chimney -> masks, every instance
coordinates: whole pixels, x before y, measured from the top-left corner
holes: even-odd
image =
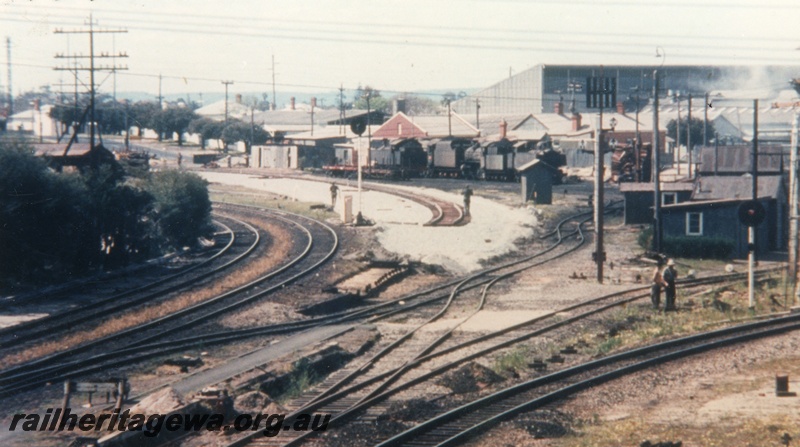
[[[402,98],[398,98],[393,101],[393,115],[398,113],[399,112],[406,113],[406,100]]]
[[[235,98],[235,102],[238,104],[242,104],[242,95],[240,94],[236,94]]]
[[[581,127],[581,122],[582,116],[578,113],[573,113],[572,118],[571,116],[572,124],[572,131],[576,131],[580,129]]]
[[[499,127],[500,139],[502,139],[506,138],[507,134],[507,123],[504,119],[499,123]]]
[[[625,108],[623,102],[617,102],[616,105],[617,113],[623,115],[625,114]]]
[[[291,110],[295,110],[295,97],[291,97],[290,100],[290,108]]]
[[[556,103],[554,109],[555,113],[559,115],[563,115],[564,110],[564,106],[563,102],[560,101]]]
[[[316,97],[312,97],[310,103],[312,108],[316,108],[317,104],[317,99]]]

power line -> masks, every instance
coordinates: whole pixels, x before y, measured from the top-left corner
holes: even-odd
[[[794,38],[770,38],[755,36],[744,36],[740,34],[727,36],[699,35],[688,36],[684,33],[676,34],[651,34],[645,35],[626,32],[595,32],[566,30],[562,28],[533,30],[529,28],[495,28],[468,26],[428,26],[409,23],[402,24],[372,21],[367,22],[329,21],[244,16],[191,14],[182,13],[176,14],[161,12],[157,16],[179,18],[183,20],[188,17],[193,18],[208,19],[209,23],[201,23],[199,25],[219,27],[221,19],[235,22],[228,26],[241,27],[242,22],[253,22],[260,26],[272,22],[282,24],[317,25],[345,27],[334,29],[336,33],[347,32],[355,28],[360,28],[385,30],[387,28],[400,28],[404,34],[411,30],[433,30],[439,35],[444,31],[464,31],[469,33],[469,37],[474,37],[476,33],[485,32],[494,33],[508,33],[551,36],[562,33],[592,37],[605,36],[613,36],[628,39],[647,37],[658,39],[701,39],[705,41],[711,39],[730,40],[740,40],[749,42],[762,41],[794,43]],[[117,9],[103,9],[103,13],[114,13],[123,14],[122,20],[131,20],[131,15],[145,15],[148,23],[153,23],[152,14],[143,12]],[[729,4],[705,4],[697,3],[685,4],[692,7],[703,6],[729,9]],[[74,8],[53,6],[41,7],[30,5],[29,7],[44,9],[50,14],[54,8],[66,11],[74,11]],[[741,7],[764,9],[763,3],[739,3]],[[674,3],[665,4],[660,1],[647,3],[651,6],[660,6],[675,7]],[[623,4],[633,6],[643,6],[643,1],[637,0]],[[786,3],[783,8],[800,9],[800,4]],[[174,25],[177,21],[170,19],[160,22]],[[560,0],[553,0],[552,3],[565,4]],[[588,1],[583,3],[595,5],[598,2]],[[277,29],[273,25],[269,29]],[[376,33],[370,30],[371,35]],[[577,3],[573,0],[570,4]]]
[[[560,39],[534,37],[513,39],[509,45],[484,44],[479,42],[510,42],[509,38],[493,36],[476,36],[473,31],[466,35],[444,35],[440,32],[433,34],[389,33],[385,32],[346,30],[306,30],[291,28],[270,27],[270,33],[255,31],[243,31],[241,25],[230,25],[231,31],[218,31],[227,27],[214,22],[212,30],[201,24],[190,24],[181,28],[175,27],[175,21],[153,19],[141,20],[125,17],[123,20],[129,28],[139,30],[191,34],[253,37],[258,38],[303,40],[333,42],[382,44],[406,46],[424,46],[453,48],[524,51],[565,52],[595,54],[609,54],[639,56],[640,52],[609,50],[607,48],[637,48],[649,50],[660,37],[638,36],[655,39],[649,42],[643,42],[629,34],[605,33],[568,33],[572,36],[579,35],[586,36],[590,40]],[[764,53],[764,46],[737,46],[708,44],[709,40],[723,40],[727,42],[735,39],[727,37],[705,37],[702,44],[671,43],[670,47],[680,49],[727,50],[739,52],[743,51]],[[411,41],[410,38],[423,39],[445,39],[457,42],[428,41]],[[787,42],[787,50],[792,49],[794,41],[789,39],[776,39],[771,41]],[[367,39],[341,37],[343,35],[371,36]],[[597,41],[598,37],[623,39],[616,41]],[[0,21],[28,22],[26,20],[17,20],[4,18]],[[586,48],[587,45],[602,46],[601,50]],[[681,57],[709,57],[705,55],[681,55]],[[540,45],[520,45],[520,42],[534,42]],[[508,32],[505,29],[489,30],[498,33]],[[146,24],[141,26],[130,26],[129,23],[141,23]],[[758,56],[759,59],[772,60],[776,59]],[[567,46],[553,47],[552,43]],[[741,59],[742,55],[738,54],[733,59]],[[309,35],[309,32],[321,34],[317,36]],[[380,41],[375,36],[384,36]],[[554,33],[548,33],[547,37],[552,37]],[[747,42],[758,40],[747,38]],[[527,34],[539,34],[534,31]],[[276,34],[281,32],[289,34]]]

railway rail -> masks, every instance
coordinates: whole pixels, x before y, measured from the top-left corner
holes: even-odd
[[[772,336],[800,329],[800,314],[786,316],[698,334],[638,348],[577,365],[513,386],[476,400],[431,419],[378,444],[378,447],[415,446],[436,446],[440,447],[459,445],[471,438],[486,431],[498,423],[525,412],[536,410],[579,392],[628,374],[668,362],[711,350],[760,338]]]
[[[349,387],[331,391],[327,390],[292,412],[288,417],[311,412],[334,413],[327,434],[309,432],[289,439],[280,437],[293,435],[282,433],[275,438],[265,438],[254,433],[250,438],[233,443],[228,447],[239,447],[250,444],[261,447],[272,446],[298,446],[309,438],[317,435],[326,436],[349,421],[359,417],[369,420],[388,406],[391,398],[399,393],[437,378],[463,364],[481,357],[493,355],[499,350],[539,336],[551,335],[556,331],[610,309],[621,307],[634,301],[649,297],[649,293],[641,293],[646,288],[637,288],[610,294],[558,310],[498,331],[494,331],[466,340],[462,340],[421,356],[396,369],[387,371]],[[383,391],[375,393],[366,398],[354,398],[353,395],[368,387],[399,377],[413,371],[403,382],[390,388],[378,385]],[[682,282],[682,287],[701,287],[723,281],[741,280],[745,278],[742,273]],[[560,315],[581,308],[587,308],[582,312],[561,320]],[[458,360],[448,360],[454,356]]]
[[[87,304],[16,325],[0,330],[0,350],[6,350],[13,347],[34,342],[46,336],[52,336],[65,329],[74,330],[78,325],[97,321],[114,313],[156,300],[168,294],[190,286],[199,280],[221,272],[241,262],[253,252],[260,242],[259,234],[253,227],[237,219],[228,217],[229,224],[237,226],[236,230],[218,220],[214,222],[223,229],[222,235],[228,239],[219,238],[223,246],[212,255],[199,263],[181,268],[175,272],[143,285]]]
[[[109,341],[125,338],[122,349],[137,349],[142,352],[141,346],[157,342],[165,342],[163,337],[184,330],[192,330],[201,324],[226,313],[239,310],[244,306],[264,298],[285,286],[309,274],[331,258],[338,248],[338,235],[330,226],[312,219],[278,210],[273,210],[269,212],[275,218],[303,232],[305,241],[289,262],[249,283],[207,300],[149,322],[56,354],[0,371],[0,396],[5,396],[46,383],[91,371],[102,370],[116,354],[108,352]],[[89,353],[76,360],[59,361],[79,353]],[[300,222],[314,229],[304,228]],[[243,207],[230,207],[241,209],[254,209]]]
[[[370,190],[398,196],[405,198],[426,207],[432,212],[432,218],[423,224],[425,226],[454,226],[463,225],[467,223],[465,212],[463,207],[450,201],[416,193],[409,192],[374,183],[362,186],[362,190]],[[351,183],[346,181],[319,178],[300,175],[285,175],[283,177],[309,181],[315,181],[327,183],[335,183],[341,185],[348,185]]]
[[[416,353],[402,365],[365,377],[365,372],[375,367],[375,363],[397,347],[399,339],[381,350],[359,367],[346,373],[340,372],[328,379],[321,387],[324,391],[311,397],[291,412],[289,418],[299,414],[313,412],[331,413],[335,415],[331,422],[332,428],[363,412],[383,408],[391,396],[438,376],[467,361],[494,353],[498,350],[535,337],[549,333],[612,308],[623,306],[633,301],[648,297],[647,287],[641,287],[606,295],[559,310],[511,327],[479,336],[465,341],[461,340],[447,346],[442,343],[453,335],[453,327],[427,346],[412,345],[406,350]],[[259,446],[298,445],[316,433],[308,433],[297,436],[291,433],[280,433],[277,438],[267,438],[254,434],[233,443],[229,447],[239,447],[250,444]],[[683,287],[695,288],[723,281],[739,280],[745,277],[740,274],[683,281]],[[492,278],[483,288],[480,308],[484,302],[487,289],[502,278],[517,273],[513,271]],[[585,307],[580,314],[561,320],[556,316]],[[390,385],[406,375],[405,383],[392,387]],[[455,361],[446,360],[447,355],[460,357]],[[439,364],[429,364],[438,358]],[[406,334],[402,339],[408,338],[412,334]],[[419,367],[428,362],[425,369]],[[439,350],[434,352],[438,345],[442,345]]]
[[[433,315],[426,316],[420,324],[380,349],[367,360],[348,371],[338,373],[324,385],[324,391],[311,397],[291,413],[288,417],[310,411],[334,414],[334,421],[340,420],[361,409],[363,405],[378,396],[407,373],[420,365],[419,360],[427,356],[450,337],[458,326],[452,327],[440,334],[432,341],[424,340],[412,341],[419,330],[445,315],[451,308],[457,296],[466,290],[483,286],[470,316],[462,319],[462,324],[483,307],[488,289],[500,280],[566,255],[580,248],[584,241],[581,227],[588,219],[584,213],[566,218],[558,223],[555,229],[543,237],[556,236],[556,242],[549,247],[523,259],[481,271],[465,278],[454,285],[445,302]],[[230,446],[257,445],[294,445],[304,439],[303,435],[297,436],[293,433],[281,433],[278,438],[268,439],[256,433],[235,442]],[[578,235],[576,245],[543,260],[536,259],[553,251],[573,235]],[[575,229],[569,232],[563,231],[562,226],[575,219]],[[388,317],[384,314],[380,319]]]

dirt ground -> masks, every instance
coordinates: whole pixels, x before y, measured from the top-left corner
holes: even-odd
[[[469,445],[532,446],[638,446],[647,439],[653,442],[681,440],[685,446],[736,445],[779,445],[779,438],[785,431],[800,439],[800,397],[777,398],[774,394],[775,374],[789,374],[791,388],[800,391],[800,357],[796,356],[800,342],[790,334],[677,362],[620,379],[585,392],[542,413],[521,415],[473,441]],[[641,227],[623,227],[620,215],[612,213],[606,221],[606,243],[607,259],[602,286],[595,281],[596,266],[592,261],[591,225],[588,226],[588,244],[562,261],[532,269],[493,289],[485,308],[458,329],[462,332],[478,333],[510,325],[586,298],[644,284],[652,266],[639,258],[643,251],[635,244]],[[269,321],[283,321],[304,318],[295,311],[301,305],[312,304],[324,296],[319,284],[338,282],[362,268],[372,259],[403,259],[403,255],[385,249],[370,229],[341,227],[342,248],[335,263],[319,271],[319,279],[299,286],[291,292],[292,299],[284,302],[266,302],[225,318],[220,324],[226,327],[250,327]],[[580,211],[590,211],[585,200],[591,190],[591,183],[581,182],[555,187],[553,205],[539,206],[526,211],[538,225],[527,228],[535,236],[517,240],[513,252],[495,256],[491,260],[478,258],[481,250],[474,250],[475,262],[493,262],[542,249],[546,243],[535,238],[564,216]],[[459,273],[433,263],[415,263],[413,274],[383,290],[376,301],[394,298],[454,277]],[[518,185],[485,182],[474,186],[477,197],[510,207],[518,207]],[[698,262],[679,265],[679,274],[695,268],[699,273],[721,273],[725,263]],[[221,348],[202,353],[207,365],[218,364],[230,353]],[[443,191],[458,192],[465,183],[454,180],[441,180],[436,183]],[[155,364],[143,365],[147,385],[163,382],[154,374]],[[389,334],[402,329],[400,323],[382,323],[376,326],[379,332]],[[434,332],[457,323],[456,319],[444,319],[429,330]],[[240,350],[252,349],[270,340],[255,340],[241,344]],[[431,396],[448,392],[439,385],[431,385]],[[496,226],[487,232],[487,238],[506,229]],[[496,359],[481,360],[483,367],[492,368]],[[758,432],[771,443],[760,444],[755,439]],[[609,199],[618,199],[620,195],[612,189],[606,194]],[[51,393],[52,402],[57,402],[57,393]],[[232,190],[237,193],[244,189],[237,187]],[[734,432],[739,438],[728,438]]]

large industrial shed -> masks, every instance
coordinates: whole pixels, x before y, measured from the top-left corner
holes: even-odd
[[[556,103],[575,99],[575,111],[581,113],[590,111],[586,106],[586,78],[601,75],[600,65],[553,65],[539,64],[501,81],[487,88],[466,96],[452,103],[452,109],[463,115],[475,115],[477,105],[481,114],[510,114],[539,113],[553,111]],[[760,76],[765,69],[770,79],[788,80],[796,77],[796,67],[701,66],[652,65],[605,65],[602,70],[603,76],[616,78],[616,102],[622,102],[627,110],[634,110],[638,99],[639,107],[645,107],[653,87],[652,75],[654,69],[659,69],[662,95],[670,96],[675,92],[705,92],[711,90],[733,90],[741,80],[752,78],[755,69]],[[654,63],[661,63],[659,59],[654,59]]]

